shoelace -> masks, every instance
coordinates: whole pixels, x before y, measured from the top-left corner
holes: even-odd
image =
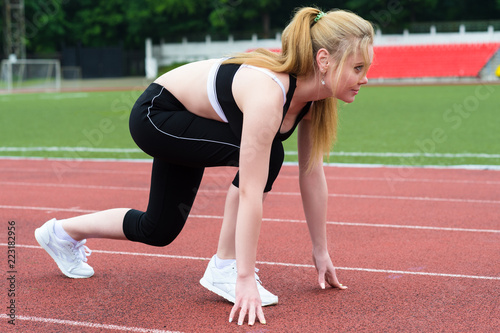
[[[83,240],[79,242],[75,245],[73,250],[74,254],[84,262],[87,262],[87,256],[90,256],[92,252],[88,247],[84,245],[86,243],[86,239]]]

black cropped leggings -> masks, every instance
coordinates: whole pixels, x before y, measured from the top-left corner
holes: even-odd
[[[241,136],[242,116],[226,114],[229,124],[200,117],[190,112],[168,91],[163,86],[152,83],[139,98],[133,107],[130,118],[130,132],[137,145],[145,152],[153,157],[153,162],[148,206],[145,212],[133,209],[126,213],[123,224],[124,235],[130,240],[156,246],[165,246],[171,243],[181,231],[189,214],[201,182],[205,167],[220,166],[238,166]],[[281,141],[275,138],[272,145],[270,167],[265,192],[269,192],[278,174],[284,159],[284,153]],[[238,187],[238,173],[232,183]]]

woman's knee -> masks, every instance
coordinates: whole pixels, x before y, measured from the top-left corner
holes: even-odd
[[[129,240],[143,243],[152,246],[163,247],[168,245],[174,241],[182,230],[185,221],[178,221],[178,223],[172,223],[176,221],[167,221],[152,219],[147,215],[147,213],[135,210],[131,210],[125,215],[123,229],[125,235]]]
[[[169,233],[155,233],[145,238],[144,239],[143,243],[153,246],[160,247],[164,247],[170,244],[175,240],[179,233],[176,233],[174,236],[172,233],[168,232]]]

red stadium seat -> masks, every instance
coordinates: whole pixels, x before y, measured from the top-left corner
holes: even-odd
[[[450,44],[428,45],[394,46],[375,46],[374,50],[375,54],[373,63],[368,74],[368,78],[419,78],[442,77],[477,77],[490,58],[495,54],[500,47],[500,43],[481,43],[479,44]]]
[[[420,45],[374,46],[375,57],[368,74],[369,78],[377,79],[422,78],[453,77],[478,77],[481,70],[496,52],[500,47],[500,43],[479,43],[475,44],[428,44]],[[281,52],[280,48],[268,48],[273,52]],[[246,52],[254,51],[256,49],[250,49]]]

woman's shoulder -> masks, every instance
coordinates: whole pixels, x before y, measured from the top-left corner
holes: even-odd
[[[252,85],[260,86],[264,84],[270,80],[270,79],[274,81],[274,84],[276,84],[286,91],[287,91],[290,83],[290,74],[281,72],[276,72],[266,68],[243,64],[239,70],[237,74],[238,78],[247,82],[247,84]]]
[[[276,109],[281,115],[283,105],[286,101],[290,82],[288,74],[275,72],[259,67],[242,66],[235,75],[232,86],[233,91],[233,95],[238,105],[250,104],[255,105],[269,109]]]

